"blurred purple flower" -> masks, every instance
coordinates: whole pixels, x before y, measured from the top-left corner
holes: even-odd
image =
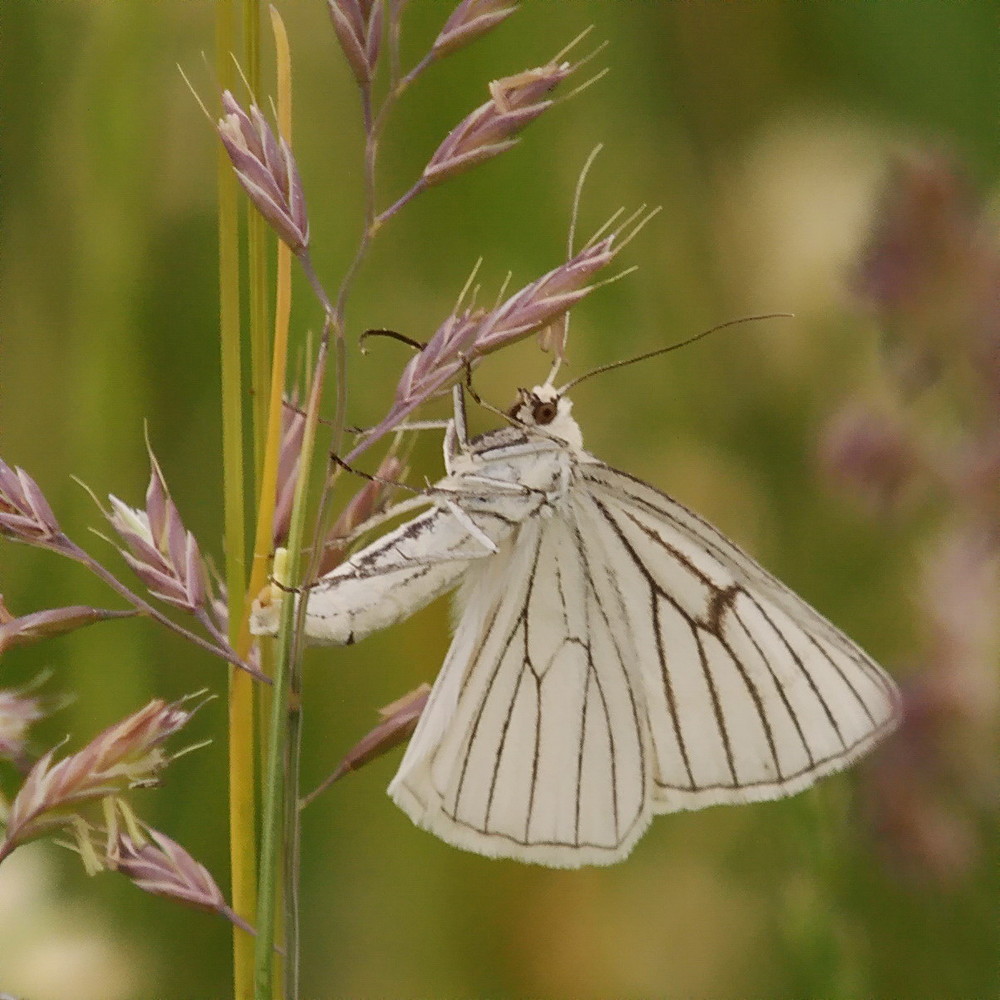
[[[1000,708],[995,675],[1000,645],[1000,307],[1000,242],[981,205],[957,170],[940,155],[912,155],[895,163],[853,280],[855,288],[888,337],[899,400],[899,417],[881,418],[872,402],[856,400],[831,421],[824,438],[825,463],[840,479],[887,506],[919,480],[936,488],[940,527],[928,543],[920,579],[920,610],[926,639],[915,658],[920,667],[903,681],[904,724],[870,766],[872,818],[898,868],[950,885],[965,876],[983,855],[979,832],[984,822],[995,823],[1000,782],[995,751]],[[915,394],[933,380],[941,381],[934,409],[914,407]]]
[[[820,462],[826,472],[841,488],[854,493],[878,516],[898,507],[904,494],[909,490],[922,466],[904,426],[891,416],[860,404],[849,404],[827,421],[820,446]]]
[[[971,364],[974,376],[983,379],[990,391],[994,419],[1000,412],[1000,248],[994,226],[961,174],[947,158],[939,154],[914,154],[897,160],[884,187],[871,232],[854,274],[854,288],[861,300],[870,307],[888,339],[905,385],[923,384],[947,362],[964,361]]]

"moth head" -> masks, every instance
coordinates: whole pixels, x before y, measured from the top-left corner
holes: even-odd
[[[561,414],[568,414],[571,405],[569,400],[564,400],[552,386],[542,385],[529,390],[524,388],[518,388],[518,399],[508,411],[509,416],[522,423],[531,426],[548,426]]]
[[[545,428],[551,435],[561,439],[578,448],[582,447],[582,440],[578,426],[570,414],[572,403],[549,384],[542,384],[530,390],[522,388],[518,389],[518,399],[508,412],[511,418],[524,426]]]

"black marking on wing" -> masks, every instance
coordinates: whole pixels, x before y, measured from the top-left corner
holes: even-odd
[[[734,608],[738,597],[747,593],[741,585],[719,586],[700,570],[680,551],[650,530],[627,511],[622,511],[653,543],[657,544],[701,582],[712,595],[700,623],[689,616],[675,599],[652,579],[632,545],[628,543],[608,509],[595,498],[597,505],[627,548],[649,584],[653,593],[672,604],[677,612],[689,622],[699,649],[703,672],[708,686],[727,762],[734,784],[739,784],[732,744],[713,674],[709,668],[701,634],[702,629],[716,638],[730,656],[752,700],[767,741],[776,773],[780,779],[781,769],[770,721],[765,710],[761,694],[745,666],[732,648],[724,632],[723,617],[726,611]],[[661,659],[665,668],[666,656]]]
[[[656,655],[666,701],[687,784],[672,786],[689,792],[717,786],[696,782],[689,746],[680,720],[662,622],[658,610],[660,600],[669,604],[690,629],[696,645],[700,669],[710,698],[715,725],[733,788],[780,785],[789,782],[834,760],[849,758],[856,747],[869,743],[895,726],[894,684],[856,645],[707,522],[642,481],[599,464],[580,463],[575,473],[590,486],[589,498],[614,535],[647,587],[656,643]],[[702,636],[712,635],[742,680],[766,740],[773,773],[739,775],[740,754],[734,751],[730,730]],[[841,747],[818,758],[783,682],[740,609],[743,601],[756,610],[808,686]],[[804,663],[801,654],[757,593],[778,607],[851,694],[872,728],[851,741],[846,738],[838,715]],[[697,580],[709,594],[704,613],[695,618],[654,577],[621,526],[627,520]],[[721,564],[726,571],[722,579],[734,576],[737,582],[717,584],[676,547],[650,529],[633,511],[640,511],[670,527]],[[806,765],[793,771],[781,767],[771,715],[777,709],[788,716],[805,753]],[[765,695],[728,637],[730,628],[739,628],[754,648],[778,696]],[[856,682],[863,676],[882,694],[867,702]],[[832,651],[858,668],[858,676],[852,679]],[[615,477],[613,489],[606,475]],[[725,782],[718,783],[720,789],[731,787]]]
[[[733,585],[716,589],[709,604],[705,617],[705,626],[712,634],[719,635],[721,630],[723,615],[728,611],[732,612],[735,607],[736,598],[741,590]]]

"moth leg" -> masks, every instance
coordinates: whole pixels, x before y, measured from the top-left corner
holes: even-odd
[[[336,545],[349,545],[358,538],[383,524],[411,511],[427,506],[434,502],[434,497],[421,492],[419,495],[393,505],[386,510],[369,518],[361,523],[348,535],[344,538],[337,540]]]
[[[336,454],[330,453],[331,461],[348,472],[370,482],[398,489],[420,495],[423,491],[399,481],[381,477],[356,468],[347,463]]]
[[[444,503],[446,507],[467,532],[484,546],[490,554],[498,551],[496,544],[479,528],[468,514],[453,500],[445,499]]]
[[[450,475],[454,470],[454,460],[460,454],[468,454],[469,447],[465,401],[461,385],[456,384],[453,388],[453,417],[447,424],[443,441],[443,455],[446,472]]]
[[[494,491],[525,495],[536,492],[546,496],[546,491],[529,487],[519,483],[515,483],[486,476],[479,476],[468,474],[462,477],[463,484],[486,487]],[[467,495],[472,496],[479,495],[480,491],[474,488],[450,489],[443,487],[435,487],[431,486],[428,492],[432,493],[436,491],[457,496]]]
[[[408,421],[395,425],[392,429],[392,433],[431,430],[445,430],[451,420],[441,419],[433,419],[435,420],[412,421]]]

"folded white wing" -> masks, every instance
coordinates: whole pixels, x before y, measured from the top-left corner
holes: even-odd
[[[471,567],[461,593],[464,606],[454,640],[389,793],[413,821],[456,846],[485,854],[562,867],[612,863],[626,855],[648,824],[653,808],[651,745],[645,700],[630,641],[620,621],[611,622],[596,582],[590,578],[574,524],[557,516],[527,521],[494,557]]]
[[[405,619],[457,585],[471,562],[491,555],[516,524],[541,502],[540,498],[502,494],[476,505],[476,497],[463,497],[471,512],[453,501],[452,506],[435,506],[377,539],[309,587],[304,634],[312,643],[342,645],[353,643]],[[253,635],[276,634],[280,622],[280,591],[266,607],[255,606],[249,623]]]
[[[655,812],[776,798],[803,790],[821,776],[848,766],[896,726],[899,719],[898,691],[892,680],[863,650],[702,518],[643,482],[601,464],[581,465],[582,487],[574,492],[588,563],[607,561],[621,607],[639,654],[645,700],[655,751]]]

